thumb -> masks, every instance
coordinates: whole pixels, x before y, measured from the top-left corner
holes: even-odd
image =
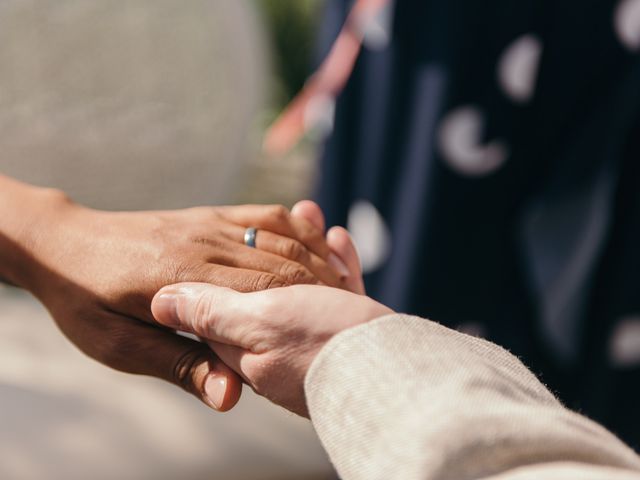
[[[255,308],[259,307],[261,297],[255,293],[242,293],[226,288],[204,283],[182,283],[164,287],[157,293],[152,301],[151,308],[152,313],[157,322],[172,329],[193,334],[208,341],[223,343],[249,349],[253,346],[249,342],[254,338],[257,327],[255,319]]]

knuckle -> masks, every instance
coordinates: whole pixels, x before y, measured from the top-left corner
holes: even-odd
[[[310,223],[306,221],[301,221],[299,227],[301,234],[306,238],[316,238],[320,236],[320,232],[315,226]]]
[[[179,261],[175,259],[170,258],[167,262],[166,269],[167,267],[167,277],[177,282],[183,282],[192,281],[194,277],[193,266],[187,262],[182,260]]]
[[[209,336],[209,327],[210,323],[213,319],[213,303],[210,298],[210,297],[203,293],[201,293],[195,298],[191,313],[191,318],[186,320],[188,320],[194,332],[198,335],[205,337]]]
[[[203,268],[199,265],[186,261],[177,262],[171,266],[175,272],[167,278],[174,278],[176,282],[192,282],[201,281],[204,276]]]
[[[255,279],[252,291],[259,291],[282,287],[283,287],[287,284],[276,276],[271,274],[265,273],[261,273]]]
[[[192,393],[197,393],[193,380],[193,374],[198,366],[207,360],[206,355],[201,347],[195,347],[182,353],[174,360],[172,371],[172,379],[174,383],[186,391]]]
[[[305,256],[307,252],[306,247],[301,243],[295,240],[288,239],[290,240],[283,240],[281,244],[281,256],[297,261],[302,260]]]
[[[282,263],[281,272],[281,277],[285,279],[289,284],[296,284],[315,283],[314,277],[302,266],[296,263],[289,261]]]
[[[269,215],[276,220],[280,222],[283,222],[288,220],[290,213],[286,207],[282,205],[272,205],[268,207],[269,209]]]
[[[304,245],[318,247],[316,248],[327,249],[325,240],[321,231],[311,224],[303,223],[299,230],[300,239]]]

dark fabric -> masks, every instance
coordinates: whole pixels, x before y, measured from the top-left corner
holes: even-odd
[[[326,213],[328,224],[346,224],[350,206],[363,199],[377,207],[392,234],[391,256],[380,268],[365,275],[369,294],[398,310],[431,318],[453,328],[469,322],[480,323],[490,339],[518,354],[568,405],[600,421],[638,448],[640,441],[640,364],[622,366],[611,364],[611,337],[622,318],[640,318],[640,60],[617,36],[613,21],[619,2],[596,0],[488,0],[401,0],[396,4],[391,45],[377,52],[365,49],[337,106],[335,129],[326,144],[321,165],[322,179],[317,196]],[[506,161],[494,170],[478,176],[451,168],[438,145],[438,132],[448,114],[467,105],[483,114],[483,143],[499,140],[508,147]],[[508,45],[524,35],[534,35],[543,47],[533,97],[521,103],[506,95],[497,79],[498,63]],[[327,5],[327,24],[322,42],[326,49],[348,9],[344,0],[333,0]]]

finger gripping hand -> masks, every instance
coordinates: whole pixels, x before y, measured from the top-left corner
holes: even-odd
[[[242,382],[238,375],[229,368],[204,344],[176,335],[172,332],[129,318],[110,312],[103,312],[89,316],[80,315],[70,316],[63,310],[56,310],[51,311],[64,334],[87,355],[110,367],[123,372],[151,376],[170,382],[195,396],[209,406],[219,411],[227,411],[237,403],[241,394]]]
[[[207,284],[184,284],[166,287],[157,294],[152,304],[153,314],[159,323],[203,336],[209,345],[229,367],[242,376],[246,382],[260,394],[295,413],[306,416],[307,412],[303,388],[304,379],[311,363],[324,344],[341,331],[392,312],[386,307],[365,296],[328,287],[302,285],[251,293],[241,293]]]

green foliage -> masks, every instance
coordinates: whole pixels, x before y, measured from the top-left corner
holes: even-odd
[[[315,45],[317,23],[320,4],[319,0],[256,0],[264,17],[267,30],[271,37],[273,48],[273,55],[276,78],[273,95],[274,107],[278,109],[285,105],[303,86],[310,73],[311,61]]]

